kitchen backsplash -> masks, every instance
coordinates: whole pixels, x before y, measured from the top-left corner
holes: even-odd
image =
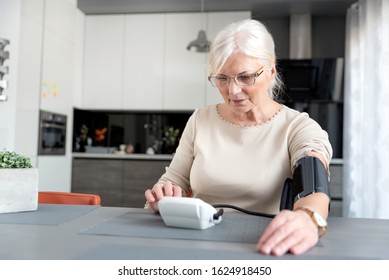
[[[182,112],[165,112],[139,111],[134,112],[122,111],[113,111],[83,110],[74,108],[73,129],[73,152],[102,152],[106,153],[119,152],[121,147],[127,146],[126,152],[141,153],[169,154],[174,152],[186,123],[192,112],[188,111]]]

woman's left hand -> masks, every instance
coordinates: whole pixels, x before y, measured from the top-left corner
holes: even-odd
[[[308,214],[303,211],[297,211],[283,210],[271,221],[260,238],[257,244],[257,250],[261,253],[267,255],[273,255],[280,256],[290,252],[291,254],[298,255],[303,253],[315,246],[318,241],[319,236],[318,233],[318,229],[311,219]]]

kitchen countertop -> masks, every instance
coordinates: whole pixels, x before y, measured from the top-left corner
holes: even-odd
[[[172,160],[173,156],[172,154],[156,154],[152,155],[146,154],[140,154],[134,153],[134,154],[106,153],[72,153],[73,158],[94,159],[123,159],[150,160]]]
[[[172,160],[173,156],[173,154],[156,154],[152,155],[146,154],[139,154],[135,153],[133,154],[107,153],[72,153],[73,158],[84,158],[105,159],[130,159],[151,160]],[[343,159],[335,158],[331,160],[331,164],[334,165],[342,165],[343,163]]]

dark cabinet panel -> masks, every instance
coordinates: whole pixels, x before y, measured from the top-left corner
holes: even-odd
[[[165,171],[165,168],[170,164],[170,160],[129,160],[107,159],[73,159],[72,192],[89,193],[97,194],[101,196],[102,204],[104,206],[128,207],[143,208],[145,201],[144,193],[146,189],[154,187],[153,186]],[[331,197],[332,198],[330,216],[342,216],[342,192],[343,164],[330,164],[331,180],[329,185]]]
[[[128,207],[143,207],[145,202],[145,198],[144,193],[146,189],[154,187],[153,186],[165,171],[165,167],[169,165],[171,161],[144,161],[124,161],[124,169],[123,196],[123,206]]]
[[[123,181],[122,177],[123,171],[123,162],[120,160],[87,159],[86,159],[74,159],[72,167],[72,192],[89,193],[97,194],[101,196],[101,201],[103,206],[120,206],[122,202],[122,189]]]
[[[101,202],[103,206],[130,207],[143,208],[145,201],[144,193],[147,188],[151,188],[165,171],[165,167],[170,164],[170,160],[128,160],[106,159],[73,159],[72,174],[72,192],[89,193],[97,194],[101,196]]]

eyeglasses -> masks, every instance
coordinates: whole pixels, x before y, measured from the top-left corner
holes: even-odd
[[[232,79],[235,81],[236,85],[240,87],[253,85],[255,82],[257,77],[261,75],[262,74],[264,70],[262,69],[265,67],[261,67],[256,73],[252,74],[240,74],[233,77],[228,77],[224,75],[210,76],[209,75],[208,79],[212,85],[212,86],[221,88],[226,86],[229,85],[230,80]]]

